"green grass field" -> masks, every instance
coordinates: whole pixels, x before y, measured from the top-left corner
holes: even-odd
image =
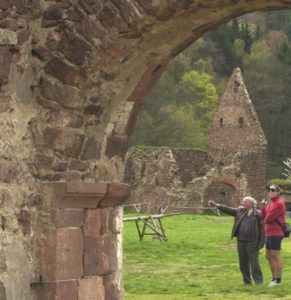
[[[284,270],[282,285],[271,288],[267,286],[270,281],[271,277],[263,249],[261,251],[260,259],[264,275],[264,284],[260,286],[244,286],[238,266],[235,240],[230,240],[230,234],[234,218],[223,216],[178,215],[163,219],[163,225],[165,229],[168,241],[162,242],[146,235],[143,241],[139,240],[134,222],[125,222],[123,234],[123,253],[125,300],[177,300],[204,299],[291,299],[291,239],[284,239],[282,245],[282,254],[284,261]]]

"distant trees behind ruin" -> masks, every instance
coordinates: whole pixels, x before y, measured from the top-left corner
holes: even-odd
[[[141,113],[131,140],[131,145],[144,145],[199,148],[207,150],[208,131],[211,125],[211,120],[215,111],[218,99],[224,90],[226,83],[234,68],[239,66],[242,70],[250,96],[256,109],[269,144],[268,158],[269,164],[269,177],[280,177],[283,169],[283,160],[290,156],[291,148],[291,25],[291,11],[278,11],[280,12],[256,13],[250,14],[233,20],[206,34],[173,60],[153,90]]]

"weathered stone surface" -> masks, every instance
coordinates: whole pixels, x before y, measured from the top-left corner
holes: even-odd
[[[54,171],[62,171],[62,172],[66,171],[68,167],[68,163],[66,162],[61,162],[55,165],[57,166],[54,167]]]
[[[105,290],[102,277],[97,276],[93,276],[95,277],[83,278],[80,280],[79,285],[78,296],[79,296],[78,300],[91,300],[96,299],[101,300],[105,300]]]
[[[12,57],[11,53],[7,47],[0,47],[0,85],[6,84],[8,82],[8,78],[10,73],[10,66],[12,58]]]
[[[43,46],[39,46],[37,45],[32,47],[32,55],[36,56],[37,57],[41,60],[44,61],[48,60],[53,57],[52,56],[51,52],[45,47]]]
[[[60,5],[61,4],[57,4],[49,6],[43,14],[44,19],[53,20],[58,20],[62,19],[63,13],[63,11]]]
[[[109,216],[108,223],[110,227],[110,231],[113,233],[118,234],[116,233],[121,233],[122,229],[122,211],[121,207],[117,207],[109,210]]]
[[[84,223],[83,227],[84,237],[93,238],[97,239],[98,238],[101,236],[101,221],[102,223],[101,214],[101,210],[99,209],[86,209],[85,212]]]
[[[53,183],[52,186],[54,193],[54,199],[52,199],[52,205],[56,207],[63,208],[96,208],[101,199],[105,197],[107,190],[107,183],[97,183],[75,182],[68,182],[66,183]]]
[[[5,0],[0,0],[0,9],[4,9],[4,10],[8,9],[11,5],[10,1],[8,0],[9,1]]]
[[[110,39],[106,34],[106,31],[98,20],[93,21],[92,19],[88,18],[84,18],[77,26],[78,33],[80,34],[93,45],[99,46],[103,44],[108,44]]]
[[[108,158],[112,158],[113,156],[117,156],[124,157],[127,151],[128,145],[128,137],[126,136],[122,136],[112,135],[107,138],[107,142],[106,149],[105,153]]]
[[[84,265],[84,276],[90,276],[99,275],[98,270],[98,266],[102,263],[97,260],[102,259],[102,247],[101,245],[102,241],[99,237],[99,239],[95,238],[91,238],[85,237],[84,240],[84,259],[83,257]]]
[[[46,77],[43,76],[41,82],[41,95],[44,97],[54,101],[65,107],[72,108],[79,108],[83,106],[86,102],[86,95],[77,89],[73,87],[63,85],[58,82],[54,82]]]
[[[54,222],[54,223],[58,228],[63,227],[76,227],[80,228],[83,224],[84,214],[84,210],[82,209],[74,209],[69,208],[65,209],[56,209],[55,213]]]
[[[80,278],[83,274],[83,266],[82,262],[83,248],[83,235],[81,230],[77,228],[58,228],[58,229],[49,231],[45,233],[46,238],[45,243],[42,249],[43,250],[42,257],[42,273],[44,280],[54,281],[59,280],[76,279]]]
[[[1,96],[0,107],[0,113],[7,112],[12,112],[14,110],[12,105],[12,101],[11,97]]]
[[[86,61],[88,58],[86,57],[90,54],[91,48],[90,44],[78,37],[68,33],[66,34],[65,34],[59,45],[59,51],[61,51],[65,56],[68,59],[74,64],[78,66],[83,65]]]
[[[17,34],[13,31],[6,29],[0,29],[0,46],[5,45],[17,45]]]
[[[104,5],[98,16],[98,20],[102,23],[104,27],[116,27],[119,33],[125,32],[129,31],[129,28],[126,22],[123,20],[114,7],[111,3],[106,3],[108,4]]]
[[[81,161],[77,160],[73,160],[72,162],[71,160],[70,167],[69,166],[70,170],[85,171],[87,167],[87,164]]]
[[[81,151],[84,139],[84,135],[78,133],[73,131],[66,131],[61,129],[55,128],[48,128],[43,132],[45,144],[50,148],[56,151],[67,155],[73,157],[78,157]]]
[[[78,290],[77,281],[75,280],[71,280],[69,281],[53,282],[49,283],[45,283],[38,287],[38,296],[37,300],[58,300],[62,299],[63,300],[78,300]]]
[[[6,300],[7,299],[6,296],[6,290],[4,285],[3,282],[0,282],[0,299],[2,300]]]
[[[6,260],[2,249],[0,252],[0,276],[5,270],[6,272],[7,267],[6,262]],[[1,300],[2,298],[0,296],[0,298]],[[0,289],[1,290],[1,286]],[[0,293],[1,296],[1,292]]]
[[[54,57],[46,64],[45,68],[44,68],[47,73],[53,76],[62,82],[69,85],[78,86],[80,85],[80,82],[84,82],[86,79],[86,75],[78,70],[78,69],[74,67],[69,65],[59,58],[58,57]]]
[[[82,156],[82,160],[98,159],[100,158],[101,150],[101,144],[99,141],[95,141],[93,138],[89,138],[85,144]]]
[[[120,279],[118,275],[112,275],[108,275],[103,277],[104,284],[106,293],[106,299],[115,300],[121,300],[122,290]]]
[[[105,275],[112,274],[117,266],[117,243],[113,236],[104,236],[96,239],[94,238],[84,238],[84,276]]]
[[[106,207],[111,207],[121,205],[125,202],[125,200],[129,198],[130,194],[130,186],[126,184],[112,183],[109,186],[108,192],[105,198],[101,200],[100,204],[99,202],[99,207],[103,208]]]
[[[6,183],[11,183],[15,180],[16,180],[19,174],[19,166],[14,162],[2,159],[1,161],[0,159],[0,181]]]
[[[103,237],[103,235],[112,234],[109,231],[109,209],[108,209],[104,208],[106,209],[101,209],[99,210],[100,212],[101,225],[100,232]]]
[[[31,230],[31,217],[29,211],[25,210],[20,210],[19,214],[17,214],[18,223],[20,226],[22,230],[24,236],[28,234],[30,234]]]
[[[34,157],[36,167],[39,169],[52,169],[52,165],[54,161],[54,157],[50,156],[40,153],[36,153]]]
[[[98,119],[101,116],[104,109],[103,107],[94,105],[91,105],[86,107],[84,112],[87,114],[95,115]]]

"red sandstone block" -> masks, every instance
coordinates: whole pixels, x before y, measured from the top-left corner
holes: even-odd
[[[121,233],[122,227],[122,208],[120,207],[116,207],[114,208],[110,208],[109,211],[109,218],[108,223],[110,227],[110,231],[113,233]]]
[[[107,208],[103,209],[100,209],[101,223],[101,229],[100,231],[101,235],[104,235],[108,233],[109,231],[109,209]]]
[[[100,201],[99,206],[100,208],[119,206],[117,205],[122,205],[125,201],[130,195],[130,186],[126,184],[120,183],[110,183],[108,190],[108,193],[105,198]]]
[[[43,277],[44,281],[53,281],[60,280],[75,279],[80,278],[83,274],[83,266],[82,262],[83,252],[83,237],[81,229],[75,228],[61,228],[45,232],[45,240],[42,249],[41,273]]]
[[[92,277],[82,278],[79,282],[78,296],[79,296],[78,300],[105,300],[105,290],[102,277],[96,276]]]
[[[84,223],[83,227],[84,237],[96,238],[100,237],[101,225],[101,220],[100,209],[86,209],[85,212]]]
[[[97,183],[75,182],[61,182],[57,183],[53,183],[52,186],[54,192],[53,199],[54,206],[61,208],[96,208],[101,199],[106,195],[107,185],[106,183]]]
[[[83,259],[84,265],[84,276],[90,276],[97,275],[98,273],[98,265],[102,252],[102,243],[103,243],[102,239],[88,238],[84,238],[84,261]]]
[[[38,286],[36,293],[37,293],[37,299],[40,300],[78,300],[78,290],[77,281],[64,281],[60,282],[45,283],[42,285]]]
[[[69,208],[65,209],[56,209],[55,214],[55,223],[56,227],[81,227],[83,224],[84,210],[82,209],[76,209]]]

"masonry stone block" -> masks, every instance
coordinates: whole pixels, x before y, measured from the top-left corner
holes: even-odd
[[[112,158],[114,156],[124,157],[127,151],[128,147],[128,137],[126,136],[112,135],[108,137],[107,138],[107,143],[105,153],[108,158]]]
[[[84,214],[84,210],[82,209],[77,209],[67,208],[65,209],[56,209],[54,213],[54,217],[55,221],[54,222],[57,228],[58,227],[76,227],[80,228],[83,224]]]
[[[17,43],[17,36],[16,32],[6,29],[1,29],[0,27],[0,46],[5,45],[16,45]]]
[[[29,211],[25,210],[21,209],[23,210],[20,210],[19,214],[17,214],[17,217],[18,223],[20,226],[24,235],[30,234],[31,230],[31,216]]]
[[[55,101],[61,105],[65,107],[72,108],[79,108],[83,106],[86,102],[86,94],[78,89],[74,87],[66,85],[48,78],[47,76],[42,76],[41,81],[41,87],[40,92],[43,97]],[[50,105],[45,105],[48,106]]]
[[[65,130],[58,128],[46,128],[43,133],[44,137],[45,144],[50,148],[56,151],[67,155],[73,157],[78,157],[81,151],[84,140],[84,135],[76,132],[75,131]]]
[[[105,235],[109,233],[109,209],[104,208],[106,209],[101,209],[99,210],[100,212],[101,226],[100,231],[101,235]]]
[[[89,43],[88,43],[84,40],[76,36],[65,33],[64,36],[59,45],[59,51],[61,51],[66,57],[69,60],[74,64],[78,66],[79,66],[83,65],[88,59],[87,55],[88,57],[90,54],[91,48],[92,48]]]
[[[99,238],[101,234],[101,226],[102,222],[101,215],[101,210],[99,209],[86,209],[85,212],[84,223],[83,227],[84,237],[95,238]]]
[[[78,160],[73,160],[72,162],[71,160],[70,167],[69,166],[70,170],[74,170],[82,172],[86,170],[87,168],[87,164],[82,161]]]
[[[74,86],[79,86],[80,82],[86,80],[86,75],[78,70],[78,69],[70,65],[69,65],[59,58],[58,57],[54,57],[47,63],[45,67],[45,71],[49,74],[53,76],[65,84],[71,85]]]
[[[12,161],[1,159],[0,162],[0,181],[6,183],[11,183],[18,178],[19,174],[19,168],[18,164]]]
[[[12,59],[12,55],[8,48],[9,47],[3,46],[1,47],[0,48],[0,86],[7,83],[8,81],[9,76],[10,72],[10,66]]]
[[[105,289],[105,299],[116,300],[121,300],[122,298],[122,289],[120,281],[120,278],[118,278],[118,275],[107,275],[103,277],[103,278]]]
[[[76,279],[80,278],[83,274],[83,264],[82,260],[83,252],[83,235],[81,229],[77,228],[57,228],[59,229],[52,230],[45,232],[45,238],[44,243],[42,250],[41,273],[45,281],[54,281],[61,280]]]
[[[38,288],[38,296],[37,300],[78,300],[78,287],[77,282],[76,280],[73,280],[69,281],[64,281],[58,282],[44,283],[40,286]]]
[[[84,263],[84,276],[90,276],[99,275],[100,264],[101,264],[100,260],[102,257],[102,244],[103,240],[100,238],[91,238],[85,237],[84,240],[84,255],[83,259]]]
[[[122,229],[122,208],[120,207],[116,207],[118,208],[111,208],[109,211],[109,218],[108,223],[110,227],[110,231],[113,233],[121,233]]]
[[[105,300],[105,290],[102,277],[96,276],[92,277],[82,278],[79,283],[78,296],[79,296],[78,300]]]
[[[124,203],[126,199],[130,196],[130,186],[126,184],[115,183],[111,183],[109,186],[108,193],[104,199],[99,203],[99,207],[103,208],[107,207],[111,207],[120,205]]]
[[[0,107],[0,113],[7,112],[12,112],[14,110],[12,106],[12,99],[11,97],[1,96]]]
[[[75,182],[69,182],[65,183],[59,182],[61,183],[54,183],[50,186],[53,188],[54,194],[52,201],[53,202],[53,206],[61,208],[96,208],[101,199],[105,197],[107,190],[107,183],[97,183]]]
[[[83,160],[98,159],[100,158],[101,150],[101,143],[92,138],[89,138],[86,142],[84,146],[82,157],[81,157]]]
[[[46,155],[42,153],[35,153],[34,158],[35,162],[35,166],[39,169],[52,169],[52,165],[54,161],[54,157],[52,156]]]

